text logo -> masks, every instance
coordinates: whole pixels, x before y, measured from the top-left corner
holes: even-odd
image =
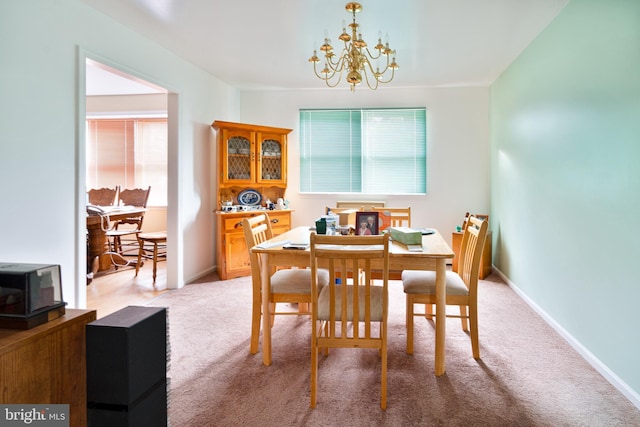
[[[25,404],[0,404],[0,426],[27,426],[50,427],[69,427],[69,404],[39,404],[35,405]]]

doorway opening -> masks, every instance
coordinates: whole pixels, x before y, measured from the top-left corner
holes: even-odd
[[[167,89],[116,68],[86,57],[85,62],[85,136],[83,145],[85,161],[79,173],[84,173],[84,184],[87,190],[94,188],[118,188],[119,192],[141,188],[150,188],[141,228],[143,232],[169,231],[168,219],[169,193],[168,189],[169,101],[170,97]],[[168,264],[160,261],[155,283],[152,278],[152,261],[143,263],[136,277],[136,267],[138,250],[136,235],[131,233],[122,243],[116,257],[99,256],[96,263],[93,252],[87,258],[87,271],[90,282],[86,287],[86,307],[97,310],[99,318],[128,305],[142,304],[167,290]],[[117,196],[112,203],[118,208],[128,203]],[[111,240],[107,238],[104,247],[106,252],[114,252]]]

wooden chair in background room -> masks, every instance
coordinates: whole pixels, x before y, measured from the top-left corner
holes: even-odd
[[[411,208],[409,207],[404,208],[398,207],[372,207],[371,212],[378,212],[379,232],[381,232],[391,227],[411,227]],[[395,271],[390,273],[389,279],[393,280],[401,280],[401,272]]]
[[[166,244],[167,236],[166,231],[158,231],[160,232],[139,233],[137,236],[139,247],[137,262],[135,267],[136,271],[135,276],[137,276],[142,263],[143,258],[152,259],[153,263],[152,277],[154,286],[155,286],[157,271],[157,263],[160,258],[166,259]],[[147,243],[152,246],[150,250],[145,247]]]
[[[379,213],[379,217],[383,221],[387,220],[390,224],[387,226],[396,227],[411,227],[411,208],[409,207],[404,208],[382,207],[372,207],[372,211]]]
[[[481,252],[487,235],[488,222],[469,215],[461,246],[458,272],[446,271],[446,306],[459,306],[460,315],[447,314],[447,317],[461,318],[462,328],[466,333],[470,330],[473,357],[478,360],[480,356],[478,330],[478,309],[477,302],[478,280]],[[407,354],[413,354],[413,343],[414,316],[423,316],[434,319],[432,307],[436,303],[435,286],[435,280],[436,276],[434,271],[405,270],[401,273],[406,300]],[[414,304],[425,304],[425,313],[415,313]]]
[[[99,206],[113,206],[117,204],[117,199],[119,187],[117,186],[114,188],[107,188],[91,189],[87,191],[88,199],[88,203],[92,205]]]
[[[357,211],[363,211],[365,207],[361,206],[358,208],[333,208],[327,207],[327,211],[331,210],[330,211],[335,214],[338,214],[346,212]]]
[[[329,352],[329,348],[343,348],[376,349],[381,357],[381,408],[386,410],[387,374],[387,327],[388,305],[389,234],[372,236],[331,236],[311,234],[311,277],[313,301],[312,310],[311,379],[311,398],[310,407],[314,409],[316,405],[318,382],[318,352],[323,349],[326,356]],[[329,285],[322,287],[315,275],[319,265],[328,265],[329,273]],[[373,281],[372,268],[382,272],[382,285],[376,285]],[[345,283],[337,283],[337,279]]]
[[[271,321],[271,325],[261,325],[265,327],[272,327],[275,319],[275,315],[309,315],[308,307],[311,303],[311,269],[280,269],[271,274],[271,287],[269,299],[269,317]],[[252,322],[250,348],[250,353],[255,354],[258,350],[262,309],[261,259],[258,254],[251,252],[251,248],[273,238],[270,218],[266,212],[253,217],[243,218],[242,225],[251,265],[252,283]],[[298,311],[277,311],[277,303],[295,303],[299,304]],[[320,287],[328,283],[328,272],[321,269],[318,273],[318,282]]]
[[[327,213],[331,212],[331,214],[339,216],[339,225],[344,226],[349,226],[355,229],[356,227],[356,212],[363,211],[364,207],[362,206],[358,208],[333,208],[327,207]]]
[[[370,211],[374,207],[385,207],[385,201],[336,201],[336,208],[346,208],[357,209],[361,211]]]
[[[144,212],[141,214],[137,214],[115,222],[107,233],[109,239],[112,246],[112,251],[121,255],[125,253],[122,242],[124,236],[134,236],[127,245],[137,256],[139,248],[137,236],[141,231],[144,217]],[[119,196],[119,203],[123,206],[132,206],[138,208],[146,208],[150,192],[151,186],[147,188],[125,189],[120,191]]]

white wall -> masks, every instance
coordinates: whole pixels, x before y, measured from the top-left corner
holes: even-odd
[[[437,228],[449,242],[455,226],[461,224],[465,212],[488,213],[490,208],[489,191],[489,89],[485,87],[468,87],[466,88],[382,89],[373,91],[359,87],[354,94],[347,90],[325,88],[305,91],[285,91],[241,92],[241,118],[243,122],[275,126],[294,129],[289,136],[288,166],[289,184],[286,197],[295,211],[292,218],[293,226],[312,225],[315,219],[322,214],[325,206],[335,206],[336,200],[385,200],[388,206],[412,206],[412,225]],[[348,108],[352,107],[427,107],[427,194],[419,196],[369,195],[356,197],[343,194],[315,195],[301,194],[299,188],[299,108]]]
[[[211,184],[214,165],[213,138],[210,123],[216,118],[231,120],[238,118],[239,104],[236,90],[77,0],[2,0],[0,4],[0,49],[2,60],[0,67],[0,178],[3,183],[3,198],[0,206],[0,261],[60,264],[62,268],[63,294],[70,307],[84,307],[86,299],[84,275],[85,264],[84,205],[85,200],[84,167],[84,59],[85,55],[164,87],[170,89],[170,123],[169,174],[170,178],[169,199],[170,276],[168,286],[178,287],[211,269],[214,263],[212,197],[215,191]]]
[[[111,116],[134,115],[138,114],[143,115],[157,114],[162,113],[166,114],[167,108],[167,95],[163,93],[158,94],[128,95],[117,95],[87,96],[85,109],[88,116],[102,118]]]

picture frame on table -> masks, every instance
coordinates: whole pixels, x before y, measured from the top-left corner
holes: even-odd
[[[356,235],[375,235],[379,234],[378,223],[378,212],[358,211],[356,214],[356,222],[355,226],[356,230]]]

